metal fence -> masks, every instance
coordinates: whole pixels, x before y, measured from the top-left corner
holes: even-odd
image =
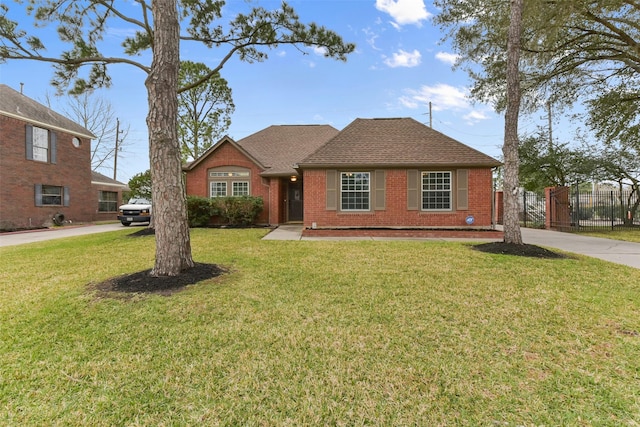
[[[546,214],[546,202],[545,195],[529,191],[521,191],[519,199],[520,213],[520,221],[524,227],[533,228],[545,228]]]
[[[522,226],[532,228],[544,228],[546,223],[556,229],[569,231],[588,230],[595,230],[640,227],[640,214],[637,209],[638,203],[638,193],[630,190],[610,190],[580,191],[579,186],[568,187],[559,187],[549,192],[552,199],[548,204],[545,196],[534,192],[524,191],[520,192],[520,218]],[[636,211],[634,216],[634,206],[636,206]],[[548,208],[552,212],[547,212]]]

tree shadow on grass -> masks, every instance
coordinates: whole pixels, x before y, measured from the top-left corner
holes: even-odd
[[[510,255],[535,258],[552,259],[566,259],[571,257],[567,255],[549,250],[535,245],[527,244],[521,244],[523,245],[501,242],[492,242],[472,246],[473,249],[482,252],[496,254]]]

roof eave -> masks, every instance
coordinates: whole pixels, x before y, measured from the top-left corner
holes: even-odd
[[[468,168],[494,168],[502,165],[502,163],[496,161],[484,163],[480,162],[470,163],[457,163],[453,162],[437,163],[357,163],[301,163],[297,165],[297,169],[329,169],[352,168],[403,169],[430,168],[438,167],[457,168],[463,167]]]

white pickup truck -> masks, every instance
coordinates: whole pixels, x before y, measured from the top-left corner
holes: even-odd
[[[152,206],[149,200],[142,198],[131,198],[128,203],[119,207],[119,214],[116,218],[121,222],[123,226],[128,226],[134,222],[150,222],[151,220]]]

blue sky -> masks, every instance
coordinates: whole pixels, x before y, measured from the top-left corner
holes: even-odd
[[[467,98],[469,79],[464,71],[452,71],[452,64],[455,58],[447,44],[441,42],[442,35],[431,19],[437,11],[429,0],[289,0],[303,22],[315,22],[337,32],[345,41],[356,43],[356,50],[345,63],[325,58],[313,49],[282,46],[269,52],[269,59],[261,63],[244,63],[235,58],[223,68],[222,73],[232,89],[236,108],[228,135],[238,140],[271,125],[280,124],[329,124],[340,130],[356,118],[393,117],[410,117],[429,125],[429,102],[432,102],[432,122],[435,129],[487,154],[499,159],[503,140],[504,118],[492,111],[489,105],[473,103]],[[111,68],[113,86],[101,94],[109,100],[122,124],[130,126],[126,150],[119,156],[117,179],[126,183],[134,175],[149,168],[146,122],[147,100],[144,84],[145,74],[136,68],[120,65]],[[48,84],[54,72],[50,65],[24,61],[10,61],[0,65],[0,81],[18,90],[24,82],[24,95],[43,102],[47,93],[55,93]],[[226,50],[207,49],[193,43],[181,45],[181,58],[202,62],[211,67],[215,67]],[[131,29],[120,23],[110,28],[104,42],[116,49]],[[239,0],[230,0],[222,13],[232,15],[247,8],[247,3]],[[527,121],[520,132],[533,132],[537,125],[545,125],[544,118],[535,117],[538,122]],[[281,2],[269,0],[253,2],[269,9],[278,7]],[[52,44],[57,39],[52,26],[41,36]],[[112,170],[104,169],[103,173],[112,177]],[[127,0],[117,0],[126,5]]]

